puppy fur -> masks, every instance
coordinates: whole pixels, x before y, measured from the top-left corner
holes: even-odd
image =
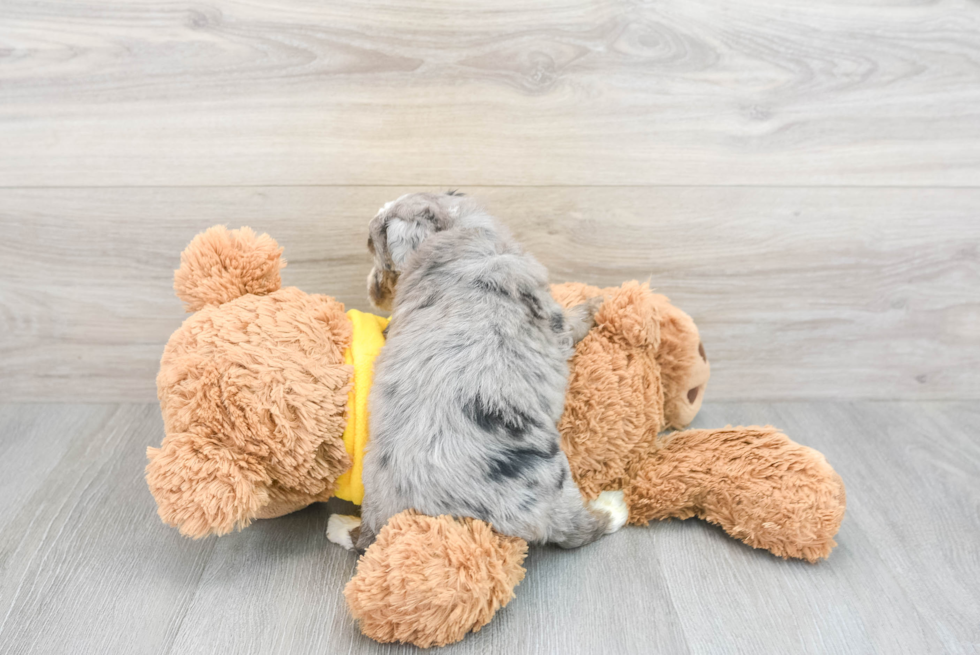
[[[365,496],[357,548],[364,551],[391,516],[409,508],[431,516],[473,517],[491,523],[499,533],[572,549],[598,539],[611,525],[608,513],[588,510],[571,474],[556,425],[563,409],[568,372],[567,362],[575,342],[589,331],[596,305],[588,302],[565,313],[549,294],[546,269],[514,241],[507,230],[469,198],[454,193],[442,194],[410,194],[386,205],[370,223],[369,247],[376,261],[369,279],[369,292],[376,305],[393,310],[386,346],[376,360],[370,402],[372,440],[364,461]]]

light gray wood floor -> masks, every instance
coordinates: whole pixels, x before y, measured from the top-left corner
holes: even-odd
[[[974,402],[884,402],[709,403],[694,425],[713,428],[729,423],[773,423],[799,441],[822,450],[847,482],[848,510],[831,559],[816,565],[783,561],[734,541],[716,528],[695,520],[628,528],[578,552],[533,548],[516,599],[483,630],[445,653],[972,653],[980,647],[980,411]],[[200,541],[186,540],[160,522],[142,476],[146,445],[159,443],[163,428],[156,405],[55,405],[0,405],[0,641],[0,653],[409,653],[409,648],[378,645],[361,636],[349,617],[340,591],[355,569],[355,556],[326,542],[324,533],[332,502],[287,517],[256,523],[241,533]]]

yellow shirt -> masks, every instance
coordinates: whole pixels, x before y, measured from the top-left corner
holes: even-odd
[[[368,440],[368,412],[367,403],[373,377],[373,362],[385,342],[383,331],[390,319],[352,309],[346,312],[352,323],[353,330],[351,345],[344,353],[345,362],[354,367],[354,384],[348,399],[348,418],[343,437],[346,449],[353,462],[351,469],[338,478],[335,496],[360,505],[363,499],[364,491],[361,477],[364,453]]]

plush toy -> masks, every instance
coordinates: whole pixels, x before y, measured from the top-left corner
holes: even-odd
[[[191,537],[228,533],[258,519],[278,516],[336,495],[360,502],[359,462],[368,438],[366,404],[371,362],[383,343],[384,318],[345,309],[331,298],[280,287],[281,249],[268,235],[216,227],[196,237],[182,255],[174,287],[192,315],[168,341],[157,382],[166,435],[160,449],[148,448],[147,479],[163,520]],[[745,427],[660,433],[689,424],[701,406],[711,368],[692,319],[642,284],[632,282],[606,290],[579,284],[553,285],[553,296],[566,307],[602,295],[594,329],[575,348],[561,429],[562,445],[585,499],[597,498],[602,491],[623,489],[633,525],[657,519],[699,517],[721,526],[732,537],[781,557],[816,561],[829,555],[845,509],[844,484],[819,452],[797,444],[773,427]],[[393,517],[359,561],[357,573],[344,590],[349,606],[365,635],[382,642],[401,641],[424,647],[455,642],[486,624],[511,599],[522,576],[527,543],[494,532],[492,526],[473,518],[431,517],[408,511]]]

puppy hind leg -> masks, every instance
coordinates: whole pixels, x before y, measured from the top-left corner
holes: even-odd
[[[593,509],[586,507],[576,485],[567,482],[558,501],[558,506],[553,509],[548,541],[566,549],[578,548],[596,540],[608,532],[613,520],[611,514],[602,509]]]
[[[372,545],[376,538],[378,532],[384,525],[385,517],[378,512],[377,498],[365,496],[361,508],[361,522],[351,533],[352,548],[362,555]]]
[[[348,550],[352,550],[355,546],[357,537],[360,530],[361,518],[356,516],[333,514],[329,517],[326,535],[328,540],[343,547]]]
[[[351,533],[354,549],[360,554],[364,554],[369,547],[373,544],[377,536],[373,530],[369,526],[366,522],[361,522],[359,529],[356,533]]]
[[[610,534],[617,531],[626,524],[629,517],[629,509],[625,499],[625,495],[623,490],[607,491],[600,492],[598,497],[588,503],[589,508],[595,511],[604,511],[610,515],[610,523],[606,533]]]

